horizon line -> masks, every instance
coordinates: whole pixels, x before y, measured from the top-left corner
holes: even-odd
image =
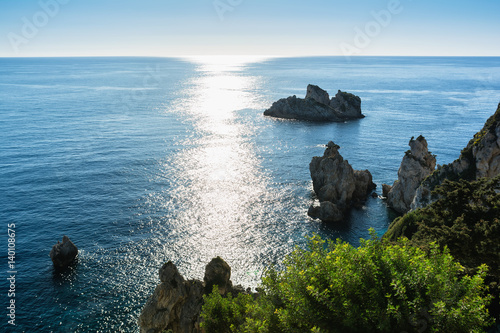
[[[205,55],[203,54],[194,54],[192,55],[168,55],[164,56],[156,55],[55,55],[21,56],[4,56],[0,55],[0,58],[77,58],[179,58],[206,58],[210,57],[215,58],[221,58],[225,57],[240,58],[246,57],[251,58],[297,58],[332,57],[353,58],[376,57],[425,58],[500,58],[500,55],[348,55],[350,56],[342,55],[268,55],[236,54]]]

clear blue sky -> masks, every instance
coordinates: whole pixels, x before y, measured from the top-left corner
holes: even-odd
[[[47,0],[0,0],[0,56],[88,56],[111,55],[166,56],[218,54],[239,55],[278,55],[282,56],[355,54],[364,55],[413,55],[500,56],[500,0],[351,0],[312,0],[306,1],[280,0]]]

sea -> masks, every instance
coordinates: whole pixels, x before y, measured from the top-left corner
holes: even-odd
[[[328,224],[307,217],[308,208],[315,200],[308,167],[313,156],[321,156],[329,140],[339,145],[342,156],[356,169],[370,170],[380,196],[382,183],[392,184],[397,178],[398,169],[411,137],[424,136],[439,165],[452,162],[500,103],[500,57],[311,57],[295,58],[217,56],[176,58],[123,57],[53,58],[0,58],[0,256],[1,332],[138,332],[137,318],[159,281],[158,269],[171,259],[186,279],[203,279],[205,264],[218,255],[230,264],[233,284],[256,288],[266,267],[279,263],[296,247],[306,247],[307,237],[316,234],[329,239],[341,239],[357,246],[361,238],[368,238],[371,227],[381,236],[396,216],[381,198],[369,197],[363,207],[353,209],[342,223]],[[293,95],[304,98],[308,84],[318,85],[334,96],[339,89],[360,96],[365,118],[341,123],[324,123],[274,119],[262,115],[276,100]],[[55,271],[48,253],[65,234],[79,249],[77,265],[65,272]],[[15,305],[15,327],[8,322],[12,300]]]

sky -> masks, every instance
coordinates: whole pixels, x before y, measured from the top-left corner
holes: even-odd
[[[145,56],[230,55],[302,56],[345,55],[452,56],[500,56],[500,0],[311,0],[305,1],[283,0],[53,0],[0,0],[0,57],[73,56]]]

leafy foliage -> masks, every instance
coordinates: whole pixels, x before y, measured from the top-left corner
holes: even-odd
[[[417,332],[460,332],[479,331],[491,322],[486,308],[491,296],[486,296],[483,280],[486,269],[483,265],[475,276],[464,276],[462,266],[453,260],[447,249],[440,250],[438,245],[431,243],[429,252],[410,245],[408,240],[401,239],[395,245],[372,236],[371,240],[363,241],[359,249],[339,240],[326,242],[317,235],[309,239],[309,249],[296,248],[284,261],[285,270],[269,269],[262,280],[262,292],[256,300],[246,297],[244,302],[229,297],[224,300],[216,290],[206,298],[202,312],[205,322],[216,320],[218,326],[211,330],[204,324],[206,332],[390,332],[398,331]],[[238,311],[225,311],[233,308]]]
[[[477,181],[470,182],[463,180],[455,182],[447,180],[441,185],[437,186],[433,194],[439,198],[436,202],[398,218],[392,223],[384,237],[395,241],[398,237],[404,236],[411,239],[411,243],[426,248],[428,243],[435,242],[442,246],[446,246],[450,249],[450,253],[465,266],[472,269],[484,263],[488,265],[492,274],[499,276],[500,252],[500,195],[497,191],[500,187],[500,176],[492,179],[484,178]]]
[[[214,332],[236,332],[238,327],[244,323],[247,310],[247,308],[252,301],[253,300],[251,295],[241,293],[235,298],[232,297],[231,293],[228,293],[227,297],[222,297],[220,293],[217,285],[214,285],[212,293],[208,295],[204,295],[203,316],[204,320],[200,325],[207,333]]]

